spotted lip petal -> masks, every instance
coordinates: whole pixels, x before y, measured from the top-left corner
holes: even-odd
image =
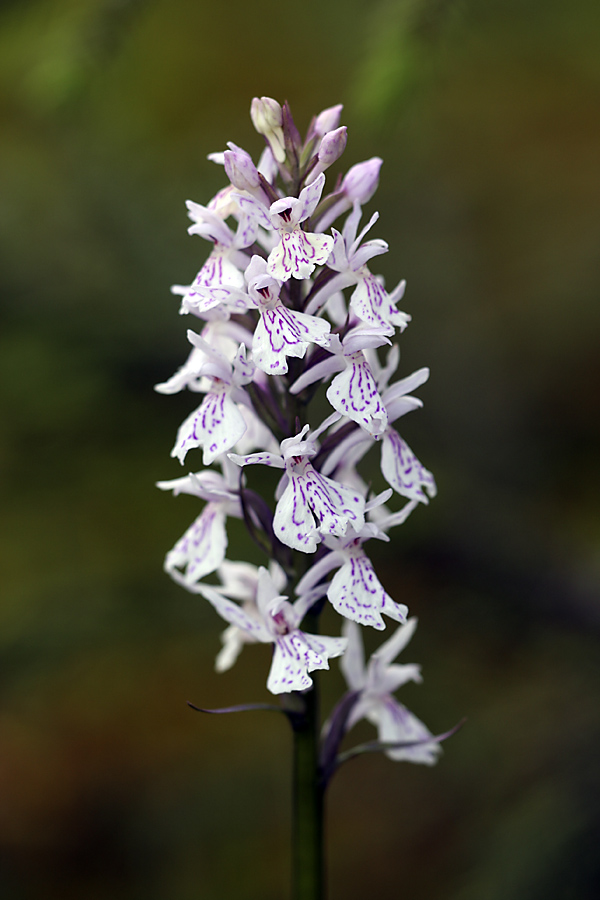
[[[328,598],[336,610],[345,617],[366,626],[371,626],[380,631],[386,627],[381,613],[395,613],[394,618],[403,622],[407,611],[407,606],[396,604],[386,592],[376,576],[373,565],[364,551],[358,550],[350,555],[334,577],[327,593]]]
[[[333,408],[354,421],[370,434],[374,436],[380,436],[387,426],[388,416],[378,391],[376,383],[368,363],[362,352],[349,357],[346,369],[336,376],[327,391],[326,395]]]
[[[225,512],[222,504],[208,503],[201,514],[167,555],[165,561],[165,569],[173,579],[188,589],[193,591],[198,581],[218,568],[224,560],[228,542],[225,526]]]
[[[421,721],[402,704],[392,697],[387,697],[371,707],[367,718],[377,726],[379,740],[383,743],[398,743],[405,742],[414,745],[392,749],[385,750],[386,756],[395,761],[406,761],[428,765],[434,765],[442,751],[440,744],[434,740],[431,733]]]
[[[277,505],[273,522],[275,536],[290,547],[308,553],[313,553],[324,534],[345,535],[349,525],[358,532],[364,525],[364,499],[354,491],[318,473],[309,462],[298,457],[292,457],[286,464],[288,484]]]
[[[224,387],[219,390],[207,393],[202,403],[184,422],[179,429],[176,442],[171,455],[178,458],[182,465],[188,450],[203,446],[203,465],[209,465],[220,455],[231,449],[244,434],[247,428],[243,415]]]
[[[310,278],[317,265],[323,265],[327,260],[333,247],[333,237],[305,232],[299,229],[292,231],[284,231],[279,242],[273,249],[269,255],[267,265],[267,272],[283,283],[292,277],[300,280]]]
[[[436,485],[433,475],[421,464],[408,445],[393,428],[388,428],[383,437],[381,460],[381,469],[386,480],[396,492],[411,499],[416,499],[425,504],[429,502],[427,495],[433,498],[436,493]]]
[[[324,320],[288,309],[279,303],[274,308],[261,310],[261,318],[255,329],[252,347],[254,361],[257,367],[268,374],[284,374],[288,372],[287,356],[303,358],[310,343],[315,343],[323,346],[327,344],[331,325]]]
[[[359,318],[371,326],[386,329],[389,334],[393,334],[394,328],[389,317],[396,312],[395,308],[391,309],[387,293],[380,280],[366,269],[350,299],[350,307]]]
[[[276,640],[273,661],[267,684],[268,689],[273,693],[284,693],[307,690],[311,687],[313,682],[307,673],[320,669],[329,669],[328,659],[342,655],[347,643],[346,639],[313,635],[296,630]]]

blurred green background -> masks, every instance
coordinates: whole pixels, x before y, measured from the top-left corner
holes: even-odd
[[[169,285],[189,282],[206,256],[206,244],[186,235],[185,198],[205,203],[222,184],[222,171],[205,159],[231,139],[258,157],[261,145],[247,115],[252,95],[288,98],[302,130],[314,112],[342,101],[349,137],[344,167],[374,155],[383,156],[377,231],[393,248],[377,265],[392,285],[405,276],[412,324],[402,339],[401,375],[429,364],[424,410],[402,421],[402,433],[438,479],[439,498],[413,516],[388,548],[377,548],[377,567],[388,590],[420,617],[420,629],[403,659],[423,663],[425,684],[407,687],[400,698],[437,733],[468,717],[434,770],[366,756],[343,768],[332,784],[329,806],[330,900],[506,900],[592,900],[600,895],[600,828],[598,604],[600,177],[600,8],[596,0],[337,0],[299,5],[179,0],[6,0],[0,5],[0,322],[0,568],[0,895],[7,900],[226,900],[279,900],[287,897],[290,741],[285,721],[265,713],[206,719],[187,709],[186,699],[209,707],[266,699],[267,648],[248,648],[233,671],[217,678],[212,668],[222,624],[206,603],[173,585],[161,570],[163,556],[197,514],[196,502],[155,491],[154,481],[182,474],[169,454],[177,427],[194,403],[189,394],[166,398],[151,391],[182,362],[189,348]],[[322,680],[329,700],[342,688],[337,669]],[[242,555],[243,536],[232,528],[232,556]]]

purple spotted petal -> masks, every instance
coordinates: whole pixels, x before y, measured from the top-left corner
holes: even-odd
[[[286,281],[293,277],[297,279],[304,279],[309,278],[317,265],[325,264],[333,247],[333,237],[325,235],[309,233],[297,229],[293,231],[283,231],[279,242],[271,252],[268,258],[267,271],[280,281]]]
[[[313,516],[311,512],[304,480],[297,478],[290,478],[283,494],[277,504],[273,522],[274,535],[283,543],[292,548],[307,553],[313,553],[321,539]]]
[[[335,657],[342,654],[346,645],[345,639],[310,635],[297,630],[277,638],[272,664],[267,684],[268,689],[274,694],[306,690],[312,686],[312,679],[307,675],[310,671],[329,668],[328,658]]]
[[[272,663],[267,683],[268,690],[275,694],[306,690],[312,686],[312,681],[307,672],[307,658],[311,651],[309,647],[303,642],[301,633],[297,631],[289,635],[284,635],[276,641]]]
[[[266,626],[257,616],[249,614],[243,607],[219,593],[207,585],[198,585],[198,591],[210,602],[222,618],[243,631],[256,641],[271,643],[271,637]]]
[[[234,192],[232,197],[237,203],[242,213],[254,221],[259,225],[268,230],[272,230],[273,226],[269,217],[268,212],[264,205],[250,195],[239,194]]]
[[[190,527],[167,555],[165,561],[165,569],[173,579],[190,590],[194,590],[196,583],[202,578],[216,570],[224,560],[227,547],[227,536],[225,526],[225,513],[221,504],[208,503],[202,513]]]
[[[337,375],[328,389],[326,395],[333,408],[354,421],[370,434],[374,436],[382,434],[387,426],[387,413],[378,392],[376,383],[368,363],[364,358],[353,359],[351,364],[344,371]]]
[[[242,274],[234,264],[226,256],[223,248],[219,248],[210,255],[185,294],[184,299],[185,303],[199,313],[208,311],[221,303],[231,300],[238,300],[243,297],[244,279]]]
[[[299,199],[302,204],[298,219],[299,223],[311,216],[319,202],[325,182],[325,175],[322,173],[300,192]]]
[[[228,458],[241,467],[246,465],[261,464],[271,467],[284,468],[284,463],[282,458],[279,454],[275,454],[270,452],[259,452],[249,454],[244,456],[233,453],[228,453]]]
[[[376,576],[372,563],[362,551],[351,556],[339,570],[334,577],[328,590],[327,595],[334,608],[343,616],[362,625],[368,625],[378,630],[383,630],[386,625],[381,615],[387,600],[393,604],[393,600],[387,594]]]
[[[180,427],[171,456],[178,458],[182,464],[188,451],[194,448],[203,446],[203,465],[209,465],[220,455],[233,447],[246,431],[246,424],[242,414],[225,389],[207,394],[203,402],[184,422]]]
[[[421,464],[407,444],[394,429],[388,428],[383,437],[381,459],[381,469],[386,480],[394,490],[410,499],[415,499],[427,504],[428,500],[427,494],[433,498],[436,493],[436,485],[432,474]]]
[[[388,328],[391,334],[394,330],[390,323],[390,314],[396,310],[391,307],[387,293],[381,282],[371,273],[366,269],[351,298],[350,305],[355,314],[363,321],[375,327]]]
[[[349,524],[358,532],[364,525],[364,498],[351,489],[318,473],[312,466],[308,464],[304,478],[306,486],[306,494],[311,508],[319,523],[318,528],[321,533],[339,536],[345,535]]]
[[[254,334],[252,348],[254,361],[257,367],[268,374],[284,374],[288,371],[287,356],[303,358],[309,343],[326,344],[331,325],[324,320],[288,309],[282,305],[278,305],[274,308],[263,310]]]

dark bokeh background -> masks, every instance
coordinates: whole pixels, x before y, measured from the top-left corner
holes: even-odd
[[[234,671],[217,678],[211,670],[222,624],[207,605],[173,585],[161,571],[162,557],[198,511],[193,499],[162,495],[152,483],[181,473],[169,454],[176,428],[193,405],[190,396],[158,397],[151,386],[171,374],[187,353],[185,329],[168,285],[189,281],[205,257],[205,244],[186,235],[185,198],[207,202],[223,176],[205,157],[232,139],[257,156],[261,146],[247,115],[253,94],[288,99],[302,128],[319,109],[343,101],[349,133],[347,165],[376,154],[383,157],[377,232],[393,249],[378,262],[391,283],[408,278],[405,306],[414,319],[402,340],[402,374],[430,364],[424,410],[402,423],[405,437],[438,478],[439,496],[376,555],[382,581],[421,621],[405,660],[423,662],[425,684],[407,687],[401,698],[436,732],[469,717],[434,770],[364,756],[341,771],[331,787],[329,826],[331,898],[394,900],[591,900],[600,894],[597,851],[600,835],[598,603],[600,178],[600,8],[595,0],[566,3],[555,0],[305,0],[300,6],[183,0],[5,0],[0,7],[0,281],[2,288],[0,370],[1,562],[0,637],[0,895],[7,900],[226,900],[279,900],[288,896],[289,743],[285,720],[265,714],[205,719],[186,708],[186,699],[209,706],[266,699],[267,648],[248,648]],[[329,699],[342,688],[337,670],[322,681]],[[233,528],[234,556],[243,553],[243,536]]]

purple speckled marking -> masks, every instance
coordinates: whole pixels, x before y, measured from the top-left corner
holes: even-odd
[[[393,330],[392,322],[399,324],[405,314],[399,313],[380,280],[364,266],[357,273],[359,280],[350,302],[351,308],[361,320],[373,326],[388,328],[391,334]]]
[[[229,396],[228,387],[221,383],[218,390],[207,393],[200,407],[186,419],[180,428],[172,455],[177,456],[182,463],[189,449],[204,446],[203,463],[208,466],[218,455],[231,449],[244,434],[247,426],[241,412]],[[215,384],[219,384],[219,379],[214,379]]]
[[[312,685],[312,680],[307,674],[313,670],[329,668],[328,659],[342,654],[346,644],[344,639],[306,634],[296,629],[287,634],[278,637],[275,642],[274,656],[267,687],[275,693],[288,692],[292,690],[304,690]]]
[[[390,486],[401,495],[427,503],[428,499],[423,490],[424,487],[430,497],[435,496],[436,490],[435,481],[432,474],[423,466],[406,443],[394,429],[388,428],[383,437],[381,461],[382,472]]]
[[[306,552],[314,552],[322,534],[345,535],[349,523],[358,532],[364,524],[364,499],[352,490],[318,473],[307,460],[301,457],[293,457],[286,465],[289,482],[276,508],[274,520],[274,525],[281,540],[293,548]]]
[[[298,227],[293,230],[280,230],[280,241],[271,252],[268,259],[267,272],[282,281],[286,281],[291,277],[302,279],[309,277],[317,265],[323,264],[328,258],[333,246],[333,238],[329,236],[306,233]]]
[[[327,397],[333,408],[357,423],[370,434],[377,435],[381,434],[387,426],[387,413],[379,395],[376,382],[368,363],[362,352],[352,355],[348,360],[349,364],[345,370],[336,376],[327,391]]]
[[[309,342],[325,343],[330,327],[326,321],[288,309],[279,303],[273,309],[261,309],[261,319],[256,328],[252,345],[254,360],[257,366],[268,374],[284,374],[288,368],[286,356],[290,355],[303,357]]]
[[[220,505],[216,503],[208,503],[202,513],[188,529],[167,555],[164,568],[175,578],[177,569],[183,571],[182,583],[192,585],[208,574],[216,570],[224,560],[227,546],[227,537],[225,527],[225,516]]]
[[[225,249],[217,245],[199,272],[186,295],[186,299],[196,312],[203,312],[208,311],[221,303],[225,303],[235,292],[236,296],[243,288],[244,284],[243,276],[229,260],[224,257]]]
[[[381,631],[386,625],[381,616],[387,601],[392,602],[376,576],[372,563],[365,553],[359,548],[353,549],[351,555],[333,578],[327,594],[331,603],[340,614],[363,625],[369,625]]]

